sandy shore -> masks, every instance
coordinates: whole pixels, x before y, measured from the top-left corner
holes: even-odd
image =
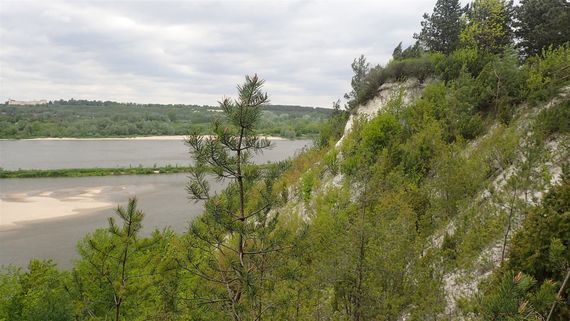
[[[180,135],[172,135],[170,136],[147,136],[125,137],[96,138],[79,138],[63,137],[59,138],[51,137],[39,138],[23,139],[19,139],[26,141],[98,141],[113,140],[117,141],[144,140],[148,141],[165,140],[183,140],[188,136]],[[261,136],[271,140],[286,140],[285,138],[273,136]],[[212,135],[203,135],[209,137]],[[3,140],[11,140],[9,139],[0,139]]]
[[[88,210],[94,210],[113,207],[117,204],[104,200],[101,194],[103,191],[103,187],[95,187],[69,192],[63,191],[35,193],[24,193],[2,194],[0,198],[0,228],[12,228],[17,226],[20,222],[32,221],[55,218],[79,214],[80,212]]]

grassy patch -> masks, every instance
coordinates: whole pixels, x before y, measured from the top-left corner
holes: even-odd
[[[121,168],[85,168],[63,169],[45,169],[41,170],[35,169],[5,170],[0,170],[0,178],[27,178],[50,177],[74,177],[97,176],[133,175],[163,174],[182,173],[189,171],[190,167],[180,166],[172,166],[168,165],[163,167],[153,167],[147,168],[143,167]]]

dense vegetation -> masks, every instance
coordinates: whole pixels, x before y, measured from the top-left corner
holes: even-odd
[[[0,105],[0,139],[12,139],[46,137],[113,137],[171,135],[187,135],[190,131],[197,130],[202,133],[208,133],[209,123],[219,115],[219,107],[184,105],[144,105],[109,102],[76,100],[49,102],[49,105],[27,106]],[[262,134],[290,138],[317,136],[321,125],[330,113],[330,109],[289,106],[270,105],[265,108],[258,128]]]
[[[522,55],[513,46],[511,23],[513,15],[533,8],[537,1],[524,1],[516,8],[501,0],[477,0],[468,8],[458,8],[456,0],[438,0],[433,15],[426,15],[418,43],[404,50],[398,49],[389,65],[370,69],[364,57],[354,60],[355,75],[344,111],[338,102],[320,134],[316,146],[290,161],[260,168],[250,163],[249,155],[266,147],[268,142],[256,136],[265,95],[258,77],[248,77],[239,90],[239,99],[222,101],[223,119],[212,124],[213,139],[194,133],[189,140],[197,166],[193,169],[188,189],[193,198],[204,201],[205,211],[183,235],[164,229],[144,238],[137,234],[145,216],[136,208],[136,199],[117,211],[119,223],[111,219],[108,227],[86,236],[78,245],[80,257],[71,271],[59,271],[52,261],[31,261],[27,270],[7,266],[0,276],[0,319],[11,320],[404,320],[569,320],[570,285],[565,282],[570,274],[570,115],[569,80],[570,50],[566,42],[547,42],[534,56],[520,40]],[[357,116],[357,106],[370,101],[383,83],[412,78],[423,80],[421,96],[408,103],[404,91],[395,90],[383,109],[370,119]],[[204,175],[215,175],[230,182],[224,193],[211,195]],[[551,14],[569,13],[565,3],[545,0]],[[336,143],[351,112],[353,127],[337,149]],[[448,19],[460,19],[460,29]],[[518,31],[525,41],[533,36]],[[550,28],[567,28],[555,23]]]

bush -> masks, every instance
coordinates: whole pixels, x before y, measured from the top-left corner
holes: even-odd
[[[570,177],[566,177],[561,185],[554,187],[545,197],[542,205],[532,210],[524,221],[522,230],[513,237],[508,268],[529,274],[541,281],[548,279],[555,279],[562,280],[565,266],[570,264]],[[563,251],[556,250],[562,246]],[[555,251],[562,255],[555,255]]]
[[[541,285],[539,289],[534,290],[537,282],[533,277],[522,273],[516,273],[512,271],[508,271],[498,280],[488,290],[485,296],[479,299],[475,312],[485,320],[502,320],[506,321],[523,320],[543,320],[538,316],[547,314],[549,305],[555,298],[555,284],[551,282],[546,282]]]
[[[364,104],[376,96],[379,88],[385,83],[392,81],[403,81],[410,78],[415,78],[422,82],[431,76],[435,74],[435,64],[442,56],[435,54],[433,55],[424,55],[418,58],[413,58],[398,60],[393,60],[385,67],[377,66],[371,69],[364,79],[359,91],[357,104]]]
[[[478,105],[479,111],[486,112],[492,112],[504,123],[509,123],[514,113],[514,107],[524,100],[526,97],[525,87],[526,75],[519,67],[516,54],[513,50],[505,52],[504,57],[496,57],[487,63],[483,69],[476,78],[477,89],[479,94]]]
[[[311,196],[313,189],[316,185],[317,181],[316,176],[314,171],[308,171],[308,172],[304,174],[301,178],[301,192],[303,199],[305,202],[309,202],[311,198]]]
[[[340,102],[338,101],[333,104],[333,112],[330,116],[326,123],[322,124],[319,131],[319,135],[314,144],[319,147],[326,147],[337,142],[343,135],[345,126],[349,116],[348,112],[344,111],[340,109]]]
[[[449,55],[438,60],[435,69],[436,75],[446,83],[458,78],[463,70],[473,76],[477,76],[488,62],[491,57],[490,55],[481,53],[473,48],[465,48],[454,51]]]
[[[570,81],[570,51],[570,43],[556,49],[549,48],[543,51],[541,57],[535,56],[528,59],[527,63],[528,73],[528,77],[526,82],[529,98],[534,101],[543,101],[557,94],[559,89]]]
[[[540,113],[537,117],[536,129],[547,137],[548,137],[554,134],[566,134],[570,132],[570,100],[566,100],[558,104],[542,111]]]

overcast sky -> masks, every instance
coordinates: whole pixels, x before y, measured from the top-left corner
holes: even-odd
[[[317,1],[36,1],[0,1],[0,99],[4,101],[10,98],[18,100],[45,99],[91,99],[146,103],[214,104],[224,96],[236,96],[235,84],[242,82],[245,74],[258,73],[264,80],[272,103],[330,107],[332,102],[349,90],[352,73],[350,65],[355,57],[364,54],[370,62],[385,64],[399,40],[411,45],[413,32],[419,32],[422,13],[432,11],[435,0]]]

